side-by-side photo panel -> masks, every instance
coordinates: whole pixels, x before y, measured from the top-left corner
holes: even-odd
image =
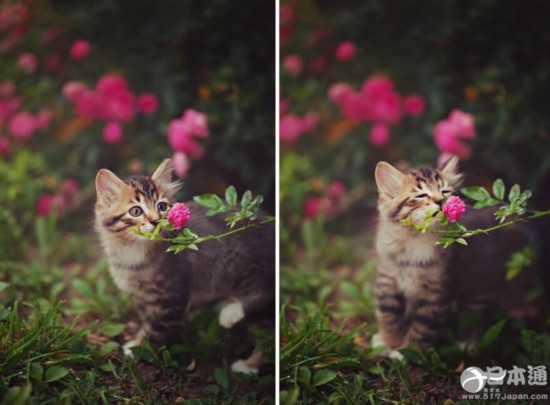
[[[276,374],[276,151],[276,2],[263,1],[246,4],[222,0],[210,2],[88,1],[81,2],[13,0],[0,3],[0,293],[0,404],[90,403],[191,404],[274,404],[278,390]]]
[[[550,37],[546,22],[550,7],[542,2],[407,2],[393,3],[367,0],[346,2],[306,1],[280,1],[280,124],[280,402],[285,404],[446,403],[474,401],[533,403],[549,401],[547,368],[550,363],[549,304],[550,272],[550,119],[545,95],[550,91],[547,53]]]

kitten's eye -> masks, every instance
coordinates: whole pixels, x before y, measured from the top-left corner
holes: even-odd
[[[160,212],[165,212],[168,208],[168,204],[165,202],[159,202],[157,205],[157,210]]]
[[[417,195],[416,194],[415,198],[424,198],[428,197],[428,194],[426,193],[422,193]]]
[[[443,190],[441,190],[441,192],[443,195],[448,194],[452,193],[451,192],[451,190],[445,189]]]
[[[134,206],[129,210],[129,214],[134,217],[138,217],[138,216],[142,215],[143,211],[139,206]]]

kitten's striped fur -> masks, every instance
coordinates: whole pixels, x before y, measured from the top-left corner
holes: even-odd
[[[469,239],[469,246],[454,246],[446,250],[435,243],[438,238],[437,234],[423,233],[404,225],[400,221],[410,217],[415,224],[423,224],[426,214],[432,210],[439,210],[443,199],[453,194],[460,184],[462,176],[458,172],[456,156],[439,169],[423,167],[410,170],[405,174],[384,161],[377,164],[375,175],[379,196],[378,204],[379,218],[375,245],[377,256],[377,274],[374,289],[380,333],[373,338],[373,343],[382,343],[391,349],[402,348],[414,340],[423,351],[434,345],[442,328],[451,315],[451,303],[463,314],[472,309],[498,308],[509,313],[536,313],[532,302],[527,302],[525,293],[532,286],[533,272],[525,271],[511,283],[505,280],[506,269],[505,264],[512,253],[521,249],[535,239],[532,230],[524,223],[505,228],[486,237],[480,236]],[[495,225],[492,209],[467,211],[463,221],[468,228],[485,228]],[[440,223],[434,221],[431,228],[436,230]]]
[[[272,327],[274,320],[275,286],[274,227],[269,225],[233,235],[219,242],[209,242],[201,245],[199,251],[185,251],[177,255],[166,252],[167,245],[163,242],[151,241],[132,232],[137,227],[144,232],[152,232],[159,220],[166,217],[179,185],[172,182],[172,160],[166,159],[151,176],[135,176],[122,181],[113,173],[105,169],[100,170],[96,178],[97,201],[95,210],[96,216],[96,227],[108,259],[110,271],[117,286],[130,295],[140,314],[142,326],[137,336],[125,345],[125,352],[129,354],[129,348],[140,344],[145,337],[155,347],[176,341],[188,305],[224,303],[220,316],[220,325],[229,328],[244,318]],[[200,235],[220,234],[228,230],[223,218],[207,217],[204,209],[193,202],[186,202],[192,214],[188,226]],[[256,372],[261,363],[261,352],[256,348],[251,358],[234,363],[235,371]]]

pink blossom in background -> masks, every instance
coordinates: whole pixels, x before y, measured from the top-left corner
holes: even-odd
[[[60,193],[65,197],[69,199],[70,199],[78,192],[79,188],[79,186],[75,179],[69,178],[64,180],[60,188]]]
[[[473,139],[476,135],[474,123],[474,118],[472,114],[466,113],[457,109],[453,109],[448,119],[450,123],[454,126],[455,131],[458,136],[467,139]]]
[[[402,118],[402,103],[401,96],[397,93],[393,91],[388,91],[379,94],[375,97],[367,97],[365,101],[365,119],[370,122],[382,122],[390,124],[396,124],[400,122]]]
[[[28,112],[19,112],[10,119],[8,126],[8,130],[11,135],[15,138],[21,140],[26,140],[30,138],[37,128],[36,127],[36,120],[35,116]]]
[[[87,40],[83,39],[80,39],[75,41],[71,47],[70,51],[70,55],[73,59],[78,60],[84,60],[88,55],[91,49],[90,44]]]
[[[14,25],[20,24],[26,21],[30,15],[27,5],[20,2],[3,2],[0,11],[0,28],[5,29],[10,27]]]
[[[301,136],[304,131],[303,119],[294,114],[285,114],[280,118],[279,129],[280,135],[280,139],[282,142],[291,143],[297,140]]]
[[[362,86],[361,91],[366,97],[371,98],[376,98],[381,97],[389,93],[395,92],[394,88],[394,84],[392,80],[386,77],[380,76],[373,76],[367,79],[366,79]]]
[[[284,26],[293,23],[295,15],[294,8],[289,4],[281,4],[279,9],[280,11],[280,24]]]
[[[70,101],[75,102],[80,95],[84,92],[89,90],[87,86],[83,82],[73,81],[69,81],[64,84],[62,89],[62,93],[63,97]]]
[[[360,93],[354,92],[347,93],[345,97],[342,98],[341,107],[341,114],[346,118],[353,121],[362,121],[365,117],[367,104],[365,97]]]
[[[136,102],[134,94],[127,90],[121,90],[117,93],[106,97],[100,98],[99,104],[100,110],[99,109],[100,118],[107,120],[112,120],[124,122],[131,122],[135,117],[136,110],[135,107]]]
[[[298,55],[289,55],[284,58],[283,65],[285,71],[290,74],[294,76],[298,75],[302,72],[304,68],[304,64],[302,58]]]
[[[57,211],[57,214],[60,214],[63,207],[64,202],[62,197],[49,194],[45,194],[40,196],[37,201],[35,206],[36,212],[39,216],[46,217],[50,215],[54,209]]]
[[[109,122],[104,126],[103,133],[103,139],[106,143],[111,144],[118,144],[122,139],[123,129],[121,124],[117,122]]]
[[[337,180],[331,182],[328,188],[328,195],[331,199],[338,200],[342,198],[345,194],[346,192],[346,188],[345,184],[341,181]]]
[[[79,91],[77,96],[75,96],[75,109],[78,116],[82,118],[91,120],[96,119],[100,116],[103,109],[103,103],[101,97],[97,95],[94,91],[88,89],[84,89],[86,90]]]
[[[189,159],[185,153],[177,151],[173,153],[172,158],[173,169],[175,173],[178,177],[185,177],[190,169],[191,164]]]
[[[4,137],[0,137],[0,156],[8,156],[11,150],[11,144],[8,138]]]
[[[327,63],[327,59],[325,55],[320,55],[312,60],[310,64],[310,68],[313,73],[316,74],[320,74],[324,73],[327,69],[328,65]]]
[[[420,115],[424,112],[425,108],[425,100],[421,95],[413,94],[405,97],[404,102],[404,109],[407,114],[412,116],[416,116]]]
[[[336,49],[335,54],[335,58],[340,62],[348,62],[354,59],[356,52],[356,46],[354,42],[350,41],[345,41],[340,43]]]
[[[461,220],[462,214],[466,211],[466,207],[464,202],[459,197],[455,196],[450,196],[446,201],[442,211],[444,215],[448,220],[450,222],[456,222]]]
[[[177,229],[181,229],[186,227],[188,221],[191,217],[191,213],[185,204],[177,202],[173,205],[168,214],[168,221]]]
[[[137,98],[137,106],[140,112],[144,114],[152,114],[156,112],[158,108],[158,99],[156,95],[151,93],[144,93]]]
[[[44,67],[48,72],[57,73],[61,73],[65,70],[66,66],[64,60],[59,53],[52,53],[54,54],[47,55],[44,59],[43,63]]]
[[[315,219],[322,215],[326,215],[330,214],[331,210],[331,202],[327,198],[323,197],[312,196],[312,197],[307,198],[304,204],[303,212],[305,217],[310,220]]]
[[[311,132],[315,130],[319,122],[319,116],[316,112],[312,111],[309,111],[302,119],[303,131],[306,132]]]
[[[208,122],[206,114],[197,111],[191,108],[187,108],[184,112],[182,116],[183,121],[189,124],[192,134],[197,137],[205,138],[209,136],[208,127]]]
[[[328,28],[319,28],[312,32],[309,37],[307,41],[307,47],[312,48],[316,46],[325,38],[330,34],[330,29]]]
[[[203,153],[203,149],[193,138],[194,134],[192,131],[191,122],[180,119],[175,119],[170,122],[168,126],[168,141],[174,150],[188,154],[196,158],[201,157]]]
[[[37,57],[33,53],[27,52],[26,53],[20,54],[17,60],[17,61],[19,68],[27,73],[32,73],[36,70],[38,65],[38,61]]]
[[[4,99],[4,100],[0,99],[0,126],[4,125],[19,109],[22,103],[22,98],[15,97],[13,98]]]
[[[390,132],[389,128],[386,124],[378,123],[372,126],[369,133],[369,140],[372,145],[379,147],[384,146],[388,144],[390,139]]]
[[[96,85],[96,91],[101,94],[107,97],[112,97],[124,92],[128,90],[127,80],[121,76],[115,75],[103,75],[98,81]]]
[[[35,117],[36,121],[36,128],[39,130],[45,130],[50,126],[52,119],[52,112],[46,109],[42,109]]]
[[[469,158],[471,151],[470,147],[465,144],[463,140],[468,140],[474,138],[476,134],[475,131],[473,115],[455,109],[451,113],[448,119],[438,121],[434,128],[434,140],[437,147],[440,151],[451,154],[456,155],[462,159]]]
[[[342,104],[346,98],[349,94],[354,93],[354,89],[351,85],[344,83],[334,83],[329,87],[328,94],[329,99],[336,104]]]

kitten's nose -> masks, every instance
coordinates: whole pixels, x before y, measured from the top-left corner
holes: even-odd
[[[149,222],[154,226],[156,227],[159,221],[158,219],[153,219],[149,218]]]
[[[444,198],[441,198],[434,201],[438,206],[441,206],[444,200]]]

